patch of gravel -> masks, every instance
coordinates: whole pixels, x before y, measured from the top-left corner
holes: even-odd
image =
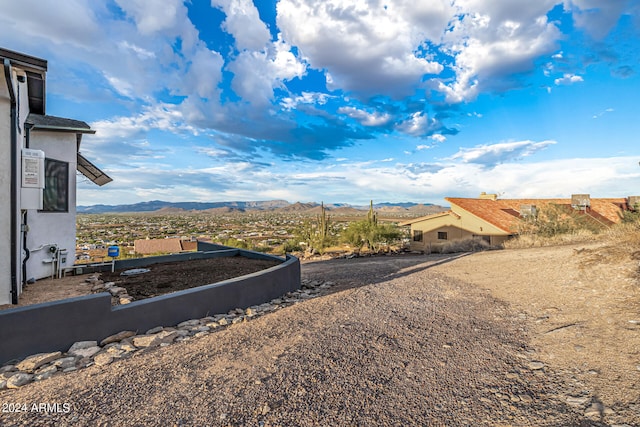
[[[265,426],[284,425],[301,426],[352,425],[597,426],[605,424],[586,418],[562,396],[562,381],[536,362],[535,354],[528,346],[526,324],[504,303],[492,298],[487,291],[429,269],[432,264],[444,257],[407,256],[359,260],[339,260],[302,265],[305,280],[329,280],[335,283],[322,297],[310,299],[200,337],[136,352],[129,358],[103,366],[95,366],[0,393],[0,402],[60,404],[61,411],[32,411],[2,414],[3,425],[96,425]]]

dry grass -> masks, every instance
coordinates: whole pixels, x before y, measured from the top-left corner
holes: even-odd
[[[507,241],[503,244],[504,248],[509,249],[514,249],[551,246],[585,243],[601,241],[604,234],[597,234],[585,229],[581,229],[570,233],[557,235],[549,237],[542,236],[535,234],[521,234],[514,238]]]

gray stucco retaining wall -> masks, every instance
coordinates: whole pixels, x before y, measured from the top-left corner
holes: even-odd
[[[66,351],[75,341],[90,340],[99,340],[123,330],[131,330],[143,333],[154,326],[172,326],[183,321],[263,303],[282,295],[300,288],[300,262],[296,257],[287,256],[285,260],[265,254],[237,249],[212,252],[181,254],[176,257],[186,260],[195,255],[200,259],[239,254],[250,258],[275,259],[283,261],[280,265],[258,272],[225,281],[138,301],[125,305],[111,307],[111,294],[103,293],[0,311],[0,364],[13,359],[19,359],[35,353],[55,351]],[[161,262],[176,261],[176,258],[154,257],[150,261]],[[140,267],[144,264],[125,265],[123,260],[116,268]]]

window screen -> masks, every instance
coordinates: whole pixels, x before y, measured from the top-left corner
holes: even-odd
[[[43,195],[43,211],[50,212],[68,212],[69,186],[69,163],[51,159],[45,159],[45,187]]]

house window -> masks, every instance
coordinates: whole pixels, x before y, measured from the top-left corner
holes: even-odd
[[[69,163],[46,158],[45,161],[45,188],[43,194],[43,207],[42,211],[49,212],[68,212],[69,204]]]
[[[418,242],[424,241],[423,240],[423,232],[420,230],[413,230],[413,241]]]
[[[448,233],[446,232],[438,232],[437,235],[438,239],[441,240],[448,240]]]

